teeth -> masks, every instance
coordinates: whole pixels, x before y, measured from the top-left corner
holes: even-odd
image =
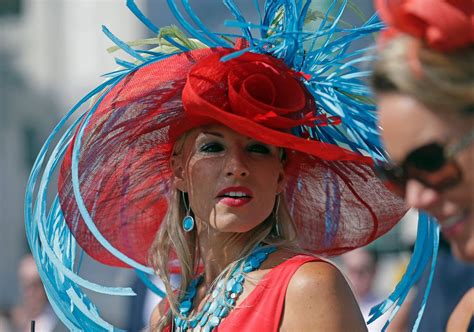
[[[460,214],[462,215],[458,215],[452,216],[443,221],[441,228],[445,229],[449,228],[454,225],[465,217],[465,214]]]
[[[230,193],[226,193],[225,196],[234,197],[238,197],[238,198],[242,197],[246,197],[247,195],[245,193],[241,192],[228,192]]]

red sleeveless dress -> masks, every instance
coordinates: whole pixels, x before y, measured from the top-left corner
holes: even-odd
[[[250,331],[267,332],[278,331],[283,310],[286,292],[289,283],[292,277],[299,267],[307,262],[320,261],[321,259],[312,256],[304,255],[297,255],[276,266],[270,271],[265,276],[256,286],[252,292],[246,297],[240,305],[233,309],[225,319],[213,331],[227,332],[230,331]],[[164,331],[170,331],[169,327]]]

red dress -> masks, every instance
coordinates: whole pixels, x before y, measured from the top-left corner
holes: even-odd
[[[307,262],[320,261],[320,259],[312,256],[304,255],[297,255],[278,265],[268,272],[262,280],[257,284],[255,288],[243,301],[240,305],[233,309],[225,319],[212,331],[219,331],[223,332],[232,331],[252,331],[265,332],[278,331],[283,310],[286,292],[289,283],[292,277],[299,267]],[[169,328],[165,331],[170,331]]]

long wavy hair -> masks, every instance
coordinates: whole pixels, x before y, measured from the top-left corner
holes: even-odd
[[[185,203],[183,199],[186,195],[176,189],[172,189],[167,214],[150,249],[149,256],[150,264],[163,282],[166,291],[169,308],[152,329],[163,330],[171,321],[173,316],[180,316],[179,305],[181,299],[193,278],[198,274],[198,269],[202,262],[199,251],[198,242],[196,231],[184,232],[181,225],[186,213]],[[241,257],[229,265],[218,277],[211,287],[220,279],[227,281],[231,272],[241,259],[245,259],[256,245],[260,243],[267,245],[272,245],[292,251],[296,253],[305,251],[298,246],[296,228],[288,209],[284,195],[280,194],[278,199],[276,199],[273,211],[263,222],[253,229],[245,233],[233,233],[228,243],[245,243]],[[171,276],[170,265],[179,265],[181,280],[178,288],[174,289],[171,283]],[[179,155],[182,151],[185,138],[189,132],[181,136],[174,146],[173,155]],[[282,148],[281,159],[285,163],[286,156]]]

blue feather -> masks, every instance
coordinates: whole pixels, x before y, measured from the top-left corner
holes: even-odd
[[[153,274],[154,273],[152,269],[141,264],[128,257],[116,248],[102,235],[93,221],[80,193],[79,174],[78,168],[81,142],[84,131],[90,119],[97,109],[100,103],[107,94],[106,92],[100,96],[79,126],[73,148],[72,157],[71,173],[74,196],[79,210],[84,221],[90,231],[101,245],[117,258],[130,266],[149,274]],[[117,79],[117,82],[113,83],[108,89],[107,92],[121,81]]]
[[[157,34],[159,33],[159,28],[154,25],[139,9],[134,0],[127,0],[126,5],[133,14],[147,27],[154,33]]]
[[[368,325],[392,308],[392,312],[383,329],[384,331],[400,308],[409,291],[416,283],[420,278],[422,273],[427,267],[431,258],[431,266],[429,280],[430,280],[426,288],[422,304],[418,314],[417,320],[413,328],[416,332],[420,320],[422,316],[430,289],[432,280],[434,273],[438,247],[439,241],[439,227],[434,219],[424,213],[420,212],[419,217],[417,236],[415,244],[414,252],[405,273],[393,292],[389,295],[388,299],[373,307],[369,315]]]
[[[174,16],[180,25],[193,37],[197,39],[210,47],[216,47],[220,45],[214,41],[207,36],[200,33],[196,30],[194,29],[192,25],[188,23],[182,14],[180,13],[174,0],[167,0],[168,5]]]
[[[212,42],[215,43],[214,46],[231,47],[232,47],[232,45],[220,38],[216,37],[216,34],[211,32],[202,22],[194,12],[191,7],[188,0],[181,0],[182,3],[185,10],[192,20],[201,30],[201,31],[205,36],[208,39]]]
[[[81,105],[118,79],[111,79],[93,90],[69,111],[53,130],[43,146],[33,166],[27,186],[25,197],[25,225],[28,241],[33,255],[38,263],[38,270],[48,297],[56,313],[69,329],[76,331],[88,327],[95,330],[113,330],[112,326],[101,319],[96,309],[80,288],[78,284],[103,293],[129,295],[133,293],[128,289],[110,288],[97,285],[84,280],[72,271],[74,263],[75,241],[63,219],[57,198],[53,203],[51,210],[46,218],[46,204],[48,187],[54,171],[61,160],[67,144],[70,140],[75,126],[82,120],[82,116],[77,119],[61,138],[45,166],[39,187],[35,198],[35,188],[46,157],[47,152],[52,142],[71,116],[78,110]],[[73,292],[78,296],[71,298],[68,294]]]
[[[166,292],[162,290],[151,281],[148,275],[139,270],[135,270],[136,275],[139,277],[139,278],[147,287],[149,289],[154,293],[160,297],[163,298],[167,297],[166,296]]]
[[[137,52],[132,48],[118,38],[111,32],[109,30],[106,26],[102,26],[102,30],[105,35],[113,42],[117,45],[123,50],[130,55],[138,60],[142,61],[143,62],[147,60],[144,58]]]

